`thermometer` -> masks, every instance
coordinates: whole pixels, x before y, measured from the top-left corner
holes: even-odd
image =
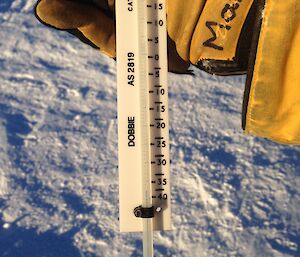
[[[167,42],[166,5],[165,0],[116,0],[117,81],[118,99],[118,127],[119,171],[120,227],[121,232],[143,232],[143,248],[144,256],[153,256],[153,230],[171,230],[170,171],[169,144],[168,99],[167,72]]]

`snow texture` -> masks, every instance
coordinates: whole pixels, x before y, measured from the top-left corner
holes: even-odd
[[[34,0],[1,0],[0,5],[0,224],[0,257],[65,257],[142,256],[141,233],[119,234],[118,213],[118,193],[116,95],[116,65],[114,61],[102,55],[66,33],[47,28],[37,22],[33,14]],[[195,76],[169,74],[170,123],[172,186],[172,207],[173,231],[155,232],[155,256],[180,256],[219,257],[224,256],[247,257],[267,257],[300,256],[300,177],[300,148],[277,144],[264,139],[244,135],[240,125],[244,77],[217,77],[195,70]]]

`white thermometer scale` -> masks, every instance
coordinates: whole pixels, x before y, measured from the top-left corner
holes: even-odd
[[[120,228],[121,232],[143,232],[143,246],[144,256],[153,256],[153,230],[167,230],[171,229],[170,173],[169,168],[170,164],[169,153],[169,124],[168,120],[167,53],[166,6],[165,0],[116,0],[117,66],[118,104],[119,170]]]

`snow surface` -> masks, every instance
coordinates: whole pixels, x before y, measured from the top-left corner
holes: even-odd
[[[0,257],[59,257],[142,256],[141,233],[119,234],[118,229],[118,194],[116,92],[116,66],[114,61],[100,54],[66,33],[46,28],[37,22],[33,14],[33,0],[1,0],[0,5],[0,173]],[[231,256],[242,257],[263,256],[300,256],[300,196],[300,148],[281,145],[262,139],[243,135],[240,124],[244,77],[217,77],[195,70],[195,77],[169,74],[170,88],[170,126],[172,169],[172,204],[173,231],[155,233],[155,256]]]

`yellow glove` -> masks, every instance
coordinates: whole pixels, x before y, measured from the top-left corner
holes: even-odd
[[[176,44],[179,55],[198,67],[211,73],[226,75],[247,72],[247,79],[244,97],[242,126],[247,133],[270,139],[282,143],[300,145],[300,0],[219,0],[195,1],[170,0],[168,14],[168,33]]]
[[[191,64],[210,73],[221,75],[227,75],[248,73],[244,97],[243,114],[243,127],[246,132],[271,139],[278,142],[296,144],[300,144],[300,13],[300,0],[276,1],[272,0],[170,0],[167,2],[168,48],[169,71],[181,73],[188,73],[188,68]],[[114,0],[40,0],[36,7],[36,15],[43,23],[75,34],[83,41],[95,47],[111,57],[115,56]]]

